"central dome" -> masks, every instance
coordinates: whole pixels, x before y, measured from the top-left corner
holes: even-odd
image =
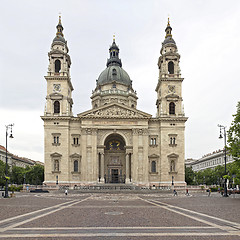
[[[129,86],[133,85],[132,84],[132,82],[129,76],[126,71],[122,68],[122,63],[120,58],[119,57],[119,49],[115,42],[115,38],[114,37],[113,42],[109,49],[110,57],[107,61],[107,67],[100,75],[97,81],[97,85],[101,85],[115,82]]]
[[[112,66],[108,66],[100,75],[97,81],[97,84],[100,85],[106,84],[108,83],[117,82],[125,85],[130,86],[132,85],[132,81],[131,81],[129,76],[127,72],[121,67],[117,65],[110,65]]]

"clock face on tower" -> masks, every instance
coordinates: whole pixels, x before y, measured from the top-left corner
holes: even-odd
[[[61,85],[59,84],[53,84],[53,91],[56,92],[60,92],[61,90]]]

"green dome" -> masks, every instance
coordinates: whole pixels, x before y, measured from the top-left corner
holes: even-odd
[[[100,85],[101,85],[114,82],[120,83],[125,85],[130,86],[132,85],[132,82],[127,72],[121,67],[117,65],[110,65],[101,73],[97,81],[97,84]]]

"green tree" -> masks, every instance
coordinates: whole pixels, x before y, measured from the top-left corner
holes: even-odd
[[[12,183],[20,185],[23,184],[24,180],[25,169],[21,167],[15,166],[12,167],[11,176],[11,181]]]
[[[32,167],[26,168],[26,179],[27,183],[35,185],[41,185],[43,183],[44,179],[44,166],[37,164]]]
[[[195,184],[194,180],[195,176],[194,170],[193,172],[192,167],[185,167],[185,180],[188,185],[193,185]]]
[[[228,143],[229,145],[228,150],[229,152],[238,163],[240,166],[240,102],[238,102],[237,109],[237,113],[233,115],[234,119],[232,122],[228,132]]]
[[[5,163],[1,161],[0,162],[0,186],[2,186],[2,188],[5,184]]]

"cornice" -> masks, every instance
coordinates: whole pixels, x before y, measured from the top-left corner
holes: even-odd
[[[45,121],[60,120],[76,121],[79,121],[79,118],[78,117],[68,116],[41,116],[41,119]]]
[[[57,81],[68,81],[68,82],[70,86],[72,92],[74,90],[73,86],[71,82],[71,78],[69,76],[65,76],[56,75],[52,76],[44,76],[47,82],[48,81],[50,80],[50,81],[54,80],[53,81],[59,80]]]

